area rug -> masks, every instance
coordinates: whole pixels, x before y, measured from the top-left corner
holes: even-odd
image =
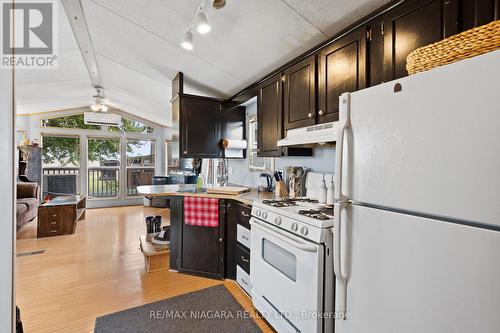
[[[137,307],[96,318],[94,333],[123,333],[187,332],[191,333],[204,332],[219,332],[260,333],[261,331],[250,316],[223,285],[205,289]]]

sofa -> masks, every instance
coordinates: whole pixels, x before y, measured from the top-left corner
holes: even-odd
[[[39,187],[37,183],[25,182],[18,182],[17,185],[16,217],[16,225],[18,229],[25,224],[31,221],[37,217],[39,204]]]

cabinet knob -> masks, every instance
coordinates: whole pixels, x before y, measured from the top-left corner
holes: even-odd
[[[313,117],[313,113],[308,113],[308,118],[312,118]]]
[[[183,150],[185,151],[182,153],[187,154],[187,150]]]
[[[324,115],[324,111],[323,110],[319,110],[318,114],[321,116],[322,115]]]

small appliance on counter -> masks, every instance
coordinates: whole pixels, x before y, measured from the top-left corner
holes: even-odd
[[[291,166],[286,168],[288,176],[289,184],[289,198],[299,198],[305,196],[305,177],[308,170],[304,167],[295,167]]]
[[[261,173],[259,177],[258,184],[258,188],[257,186],[258,192],[273,192],[273,182],[272,177],[270,174],[266,173]]]

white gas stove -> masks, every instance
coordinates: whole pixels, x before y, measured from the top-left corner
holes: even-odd
[[[329,206],[319,203],[315,200],[304,198],[297,198],[293,199],[285,198],[286,199],[264,200],[255,202],[252,209],[252,216],[299,236],[317,243],[324,243],[331,234],[329,229],[333,227],[333,206]]]
[[[301,332],[316,333],[333,331],[333,302],[334,296],[333,259],[333,207],[320,204],[316,201],[304,198],[294,199],[264,200],[253,203],[251,221],[251,247],[250,278],[253,286],[251,293],[254,306],[262,313],[277,332]]]

